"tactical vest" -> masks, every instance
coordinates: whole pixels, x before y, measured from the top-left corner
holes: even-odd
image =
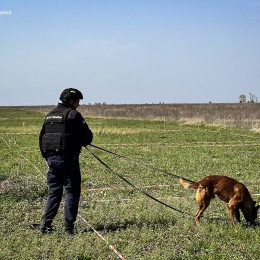
[[[52,153],[57,154],[65,154],[69,153],[72,143],[72,134],[68,133],[66,127],[66,119],[68,114],[71,110],[71,108],[66,108],[58,107],[60,108],[56,108],[49,113],[46,117],[44,122],[45,132],[43,136],[42,137],[42,150],[45,155]]]

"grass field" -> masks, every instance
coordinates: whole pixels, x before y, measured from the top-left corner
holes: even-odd
[[[38,229],[30,229],[29,224],[40,222],[47,194],[47,188],[45,183],[47,168],[45,162],[41,157],[38,147],[38,135],[45,115],[37,112],[1,108],[0,113],[0,246],[0,259],[117,259],[118,257],[109,245],[113,246],[126,259],[260,259],[260,226],[248,227],[242,217],[242,223],[235,226],[231,226],[225,203],[215,199],[207,210],[200,226],[195,226],[193,217],[177,212],[154,201],[132,188],[112,173],[108,171],[85,149],[81,152],[82,192],[79,215],[76,225],[76,234],[72,237],[63,233],[63,208],[61,207],[54,223],[56,231],[48,235],[41,235]],[[117,173],[123,176],[146,192],[177,209],[193,216],[196,210],[195,191],[183,189],[178,183],[178,179],[147,167],[146,164],[165,170],[192,180],[198,180],[207,175],[214,174],[228,175],[246,184],[254,199],[260,203],[259,173],[260,133],[236,128],[200,124],[192,125],[163,121],[93,118],[85,118],[94,133],[94,144],[132,159],[128,161],[91,147],[89,148]],[[102,239],[93,229],[102,235]]]

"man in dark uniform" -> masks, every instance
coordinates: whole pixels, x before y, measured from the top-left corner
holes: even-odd
[[[49,168],[48,171],[47,182],[49,190],[45,210],[40,227],[42,233],[46,233],[52,230],[52,222],[57,213],[63,194],[63,186],[65,189],[65,204],[64,208],[65,224],[65,232],[73,235],[74,225],[78,211],[81,187],[81,177],[79,161],[79,156],[82,147],[87,145],[92,142],[93,135],[87,124],[81,114],[76,109],[78,108],[80,99],[83,99],[83,95],[79,90],[72,88],[68,88],[63,91],[60,96],[61,103],[47,115],[43,124],[39,137],[39,145],[42,156],[46,159]]]

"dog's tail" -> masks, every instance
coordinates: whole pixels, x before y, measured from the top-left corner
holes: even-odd
[[[185,188],[190,188],[197,189],[199,187],[199,183],[191,183],[187,181],[186,181],[182,178],[180,178],[179,181],[181,185]]]

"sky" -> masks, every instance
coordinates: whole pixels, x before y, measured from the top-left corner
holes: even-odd
[[[59,96],[63,89],[71,87],[79,89],[84,97],[82,104],[104,103],[109,104],[180,103],[213,103],[239,102],[239,96],[243,94],[249,98],[249,93],[254,94],[260,101],[260,0],[58,0],[33,1],[29,0],[0,0],[0,106],[19,105],[51,105],[59,103]]]

